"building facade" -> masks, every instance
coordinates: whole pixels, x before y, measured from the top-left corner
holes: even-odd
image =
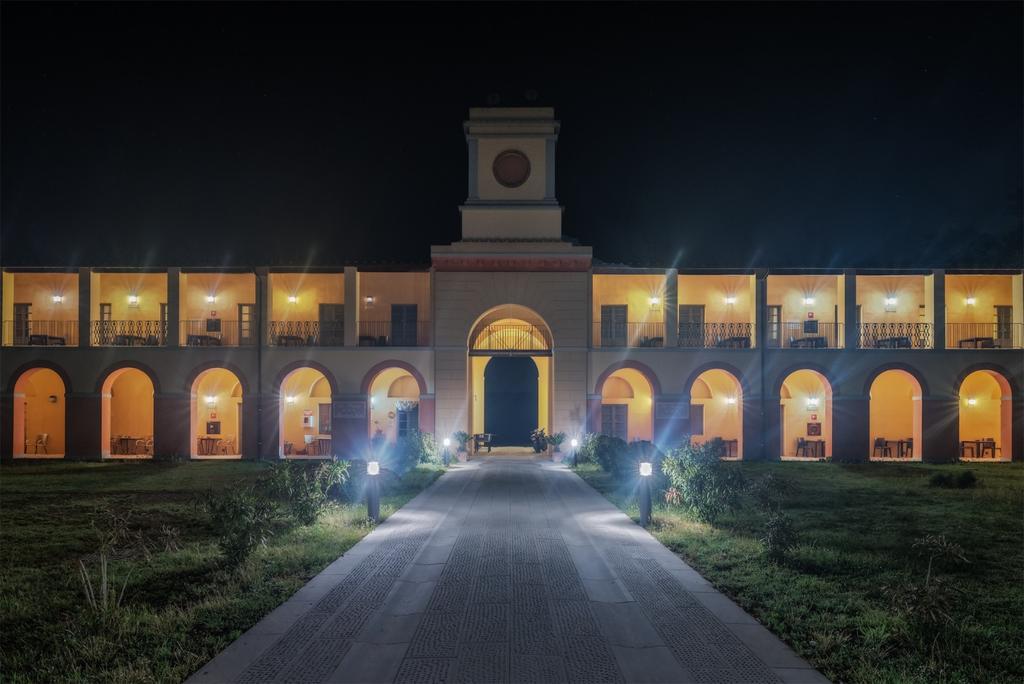
[[[588,248],[563,239],[554,183],[558,124],[549,108],[472,109],[465,125],[469,171],[460,242],[432,247],[430,268],[400,271],[346,267],[313,269],[105,268],[4,268],[0,449],[3,458],[286,458],[361,457],[373,440],[393,440],[415,428],[443,437],[458,431],[491,436],[494,444],[525,444],[533,427],[573,435],[594,431],[671,447],[683,439],[722,439],[728,457],[747,459],[924,460],[1024,460],[1024,274],[1020,270],[644,269],[598,264]]]

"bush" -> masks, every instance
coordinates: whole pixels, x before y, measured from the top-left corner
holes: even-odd
[[[242,563],[256,547],[264,546],[273,533],[278,524],[278,511],[275,502],[254,488],[250,487],[243,489],[230,489],[218,492],[210,492],[202,499],[202,506],[208,514],[218,540],[218,546],[229,562],[236,565]]]
[[[969,470],[959,474],[956,479],[956,486],[961,489],[972,488],[977,485],[977,479],[973,472]]]
[[[398,439],[393,447],[389,449],[386,457],[381,459],[384,465],[399,475],[406,473],[420,463],[441,464],[442,458],[433,434],[413,429],[407,435]]]
[[[628,445],[623,440],[603,434],[596,436],[593,447],[594,457],[596,461],[605,472],[616,474],[622,468],[618,464],[624,459],[628,449]]]
[[[312,525],[328,506],[332,490],[337,491],[348,479],[349,463],[345,461],[312,462],[286,461],[273,465],[268,476],[260,482],[260,491],[279,503],[283,510],[301,525]]]
[[[470,434],[464,431],[458,431],[453,433],[452,437],[455,442],[458,451],[468,451],[470,442],[472,438]]]
[[[686,444],[670,452],[662,461],[662,469],[677,496],[681,498],[683,508],[699,520],[709,523],[717,521],[723,513],[736,509],[741,503],[742,495],[747,489],[746,479],[740,470],[731,464],[720,462],[721,446],[710,442],[700,445]]]
[[[560,452],[560,447],[566,438],[566,434],[563,432],[558,432],[547,436],[547,443],[550,444],[555,452]]]
[[[593,463],[597,462],[596,454],[596,450],[600,435],[593,433],[585,433],[579,440],[579,444],[576,450],[577,463]]]
[[[763,534],[759,540],[767,558],[776,562],[781,562],[798,542],[798,535],[791,518],[779,511],[770,514],[765,523]]]
[[[929,480],[929,485],[933,487],[952,488],[959,488],[963,489],[976,487],[977,479],[972,470],[967,470],[955,476],[949,473],[936,473],[931,476]]]

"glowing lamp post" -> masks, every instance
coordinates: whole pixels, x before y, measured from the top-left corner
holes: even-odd
[[[380,515],[379,488],[379,477],[380,467],[378,461],[367,461],[367,513],[368,517],[375,522],[379,521]]]
[[[579,445],[579,440],[573,437],[570,441],[570,445],[572,450],[572,460],[574,468],[578,466],[577,455],[577,449]]]
[[[450,457],[450,448],[451,442],[450,438],[446,437],[443,440],[443,454],[442,452],[443,463],[446,468],[449,465]]]
[[[651,462],[641,462],[639,466],[639,472],[641,477],[639,509],[640,509],[640,525],[646,527],[650,525],[652,508],[650,478],[653,471],[653,467]]]

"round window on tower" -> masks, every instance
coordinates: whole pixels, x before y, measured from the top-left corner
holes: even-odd
[[[530,176],[531,166],[528,158],[521,152],[514,150],[507,150],[497,156],[493,164],[493,172],[496,179],[503,187],[514,188],[523,185]]]

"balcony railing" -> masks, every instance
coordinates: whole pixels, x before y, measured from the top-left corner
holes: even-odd
[[[267,330],[267,345],[272,346],[344,346],[344,321],[270,321]]]
[[[429,346],[431,329],[429,321],[417,321],[409,323],[396,323],[392,321],[359,321],[359,337],[358,342],[360,346]]]
[[[166,344],[167,330],[167,322],[154,320],[109,320],[105,321],[91,321],[92,328],[90,341],[92,346],[162,346]]]
[[[593,345],[597,347],[664,347],[665,326],[663,322],[619,322],[603,320],[596,320],[594,324]]]
[[[878,323],[861,323],[860,327],[859,344],[860,348],[872,348],[886,349],[895,348],[926,349],[932,347],[932,324],[928,323],[893,322],[880,322]]]
[[[958,323],[952,322],[946,324],[946,347],[952,348],[990,349],[994,348],[1011,349],[1024,349],[1024,323]]]
[[[796,322],[766,323],[766,346],[770,348],[814,348],[833,349],[840,348],[842,344],[842,324],[834,322],[825,322],[814,320]]]
[[[550,349],[544,332],[538,326],[527,324],[495,324],[485,326],[479,333],[473,345],[473,351],[513,352],[518,351],[542,351]]]
[[[3,321],[3,342],[5,346],[78,346],[78,321],[74,320],[55,321],[37,320],[27,321]]]
[[[218,319],[206,319],[204,320],[181,320],[180,325],[180,339],[183,346],[193,347],[212,346],[251,346],[256,344],[256,321],[245,322],[242,326],[239,321],[230,321]]]
[[[751,348],[754,344],[754,324],[747,322],[706,322],[702,324],[680,324],[677,346],[684,348]]]

